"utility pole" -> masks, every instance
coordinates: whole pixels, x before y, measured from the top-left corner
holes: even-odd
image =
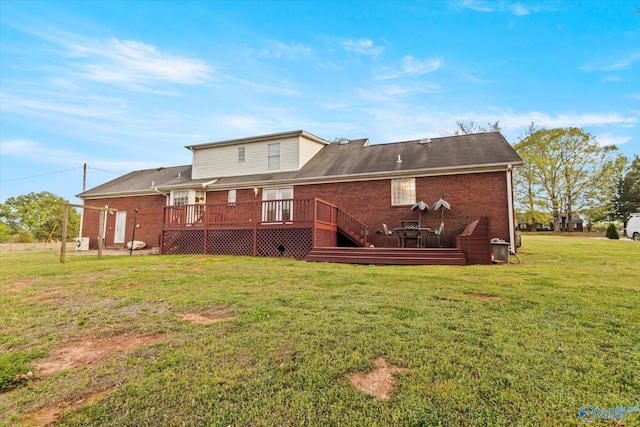
[[[82,192],[84,193],[86,190],[86,185],[87,169],[87,165],[88,164],[84,163],[83,168],[83,179]],[[84,209],[82,209],[81,212],[79,231],[78,238],[82,238],[83,221],[84,217]]]

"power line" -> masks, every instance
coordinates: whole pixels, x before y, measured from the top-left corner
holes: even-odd
[[[1,180],[0,182],[7,182],[21,180],[30,179],[38,177],[46,176],[56,174],[62,173],[84,168],[82,166],[59,171],[57,171],[41,174],[23,177]]]
[[[612,128],[611,129],[600,134],[595,137],[596,138],[598,138],[609,133],[610,133],[617,128],[639,113],[640,113],[640,109],[637,110],[626,118],[617,124]]]
[[[92,167],[88,165],[87,167],[92,169],[100,171],[117,175],[121,175],[121,173],[111,171],[98,168],[94,167]]]

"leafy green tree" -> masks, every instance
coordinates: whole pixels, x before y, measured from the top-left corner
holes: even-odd
[[[3,222],[0,222],[0,243],[3,243],[8,241],[11,236],[11,230],[8,225]]]
[[[636,155],[626,171],[622,175],[618,181],[616,191],[616,195],[614,199],[614,213],[623,221],[626,226],[631,213],[640,212],[640,156]]]
[[[530,186],[528,194],[536,194],[545,209],[552,213],[555,231],[560,231],[560,217],[566,216],[567,223],[571,221],[577,212],[592,209],[597,206],[608,206],[612,198],[616,173],[621,167],[621,157],[615,155],[617,150],[615,146],[601,147],[589,134],[578,128],[540,129],[525,137],[514,147],[525,162],[525,170],[528,174],[523,177],[525,184]]]
[[[48,192],[40,192],[8,198],[0,207],[0,220],[11,230],[11,234],[17,234],[21,230],[28,230],[35,240],[44,241],[51,239],[60,239],[64,217],[64,204],[67,200]],[[79,214],[71,208],[69,216],[68,231],[69,236],[77,235],[79,227]]]

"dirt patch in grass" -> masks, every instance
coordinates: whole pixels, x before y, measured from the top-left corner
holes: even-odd
[[[163,335],[122,334],[108,337],[89,339],[64,345],[52,351],[50,356],[44,359],[37,361],[33,364],[33,369],[37,378],[43,378],[62,370],[75,368],[86,365],[96,364],[108,356],[113,353],[125,351],[136,347],[153,344],[163,339]]]
[[[113,389],[108,389],[101,391],[92,393],[80,399],[75,400],[72,402],[64,402],[57,405],[43,408],[35,412],[25,415],[20,418],[20,425],[32,427],[42,427],[55,425],[64,412],[71,412],[83,406],[91,403],[110,393]]]
[[[226,320],[233,318],[232,313],[224,311],[220,311],[213,314],[204,314],[193,312],[186,312],[182,313],[179,317],[181,320],[190,322],[190,323],[198,325],[204,325]]]
[[[379,401],[385,400],[389,399],[394,387],[394,382],[393,373],[398,372],[409,372],[409,369],[387,364],[385,357],[379,357],[374,362],[374,369],[368,373],[364,374],[354,374],[349,377],[350,383],[357,389],[362,392],[372,395]]]
[[[473,292],[468,294],[469,295],[476,298],[484,300],[493,301],[500,301],[504,298],[498,296]]]
[[[116,289],[121,290],[136,288],[140,287],[142,285],[135,283],[126,283],[128,284],[123,284],[116,287]]]

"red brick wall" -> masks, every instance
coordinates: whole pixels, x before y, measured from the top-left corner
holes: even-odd
[[[431,205],[441,197],[452,205],[452,209],[444,211],[446,245],[450,247],[455,246],[454,238],[463,230],[466,225],[482,216],[490,217],[490,236],[509,241],[506,172],[483,173],[416,178],[416,189],[417,201],[422,200]],[[296,198],[317,197],[337,205],[367,224],[370,229],[369,241],[378,247],[384,246],[384,235],[375,232],[382,228],[383,221],[390,228],[399,227],[402,220],[418,219],[418,213],[410,210],[411,206],[391,206],[391,179],[382,180],[295,186],[294,194]],[[434,228],[439,227],[441,215],[439,211],[430,211],[422,216],[422,226]],[[397,244],[397,239],[390,239],[389,244],[390,248]]]
[[[509,241],[506,172],[483,173],[416,178],[417,201],[422,200],[431,205],[440,198],[449,202],[453,209],[444,211],[446,245],[453,248],[455,237],[471,222],[482,216],[490,217],[490,237],[497,237]],[[295,186],[294,198],[318,197],[338,206],[369,225],[370,231],[369,242],[378,247],[384,246],[384,236],[376,231],[381,230],[383,221],[391,228],[400,226],[400,220],[418,219],[418,213],[410,210],[411,206],[391,206],[391,179]],[[136,240],[145,241],[148,246],[158,246],[163,223],[163,209],[166,204],[166,198],[160,194],[149,196],[127,197],[85,201],[88,206],[106,206],[127,212],[125,242],[131,239],[134,215],[133,207],[140,206],[137,223],[142,226],[136,230]],[[83,236],[90,237],[90,247],[97,248],[98,224],[98,211],[85,210]],[[440,223],[440,212],[430,211],[422,216],[422,225],[436,229]],[[237,202],[262,200],[262,188],[257,197],[252,189],[237,190]],[[207,195],[206,203],[227,203],[228,191],[209,191]],[[106,245],[113,245],[115,231],[115,215],[107,215]],[[398,241],[391,238],[388,246],[393,247]]]
[[[167,202],[165,196],[159,194],[157,195],[114,198],[95,200],[86,200],[85,205],[89,206],[114,208],[126,212],[125,244],[131,240],[134,223],[134,208],[139,207],[136,221],[140,226],[135,233],[135,240],[144,241],[148,247],[158,246],[163,222],[163,209]],[[90,247],[96,249],[99,230],[99,217],[100,211],[85,208],[84,213],[82,236],[90,238]],[[116,218],[116,214],[107,214],[105,240],[106,245],[110,246],[114,244]]]

